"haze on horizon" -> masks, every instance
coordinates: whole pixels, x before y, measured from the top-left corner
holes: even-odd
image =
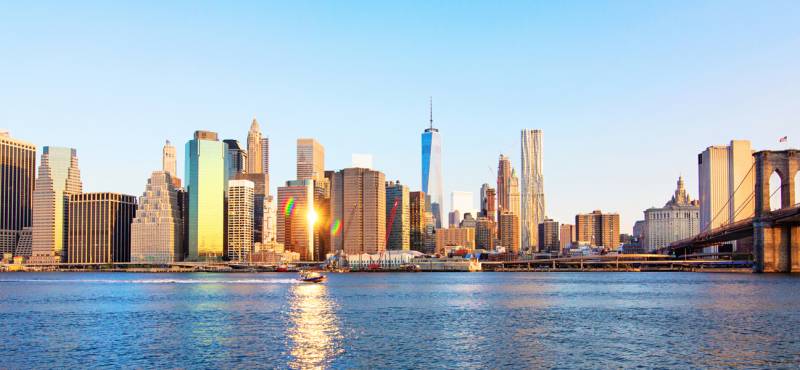
[[[215,4],[184,2],[166,4],[65,2],[5,3],[0,6],[0,125],[17,138],[37,144],[76,147],[85,191],[114,191],[140,196],[151,171],[160,169],[161,147],[167,138],[177,145],[179,159],[194,130],[206,129],[243,142],[254,115],[271,143],[271,190],[295,176],[295,142],[298,137],[314,137],[326,147],[326,169],[349,167],[352,153],[372,153],[375,168],[417,190],[420,186],[420,134],[428,124],[428,96],[433,96],[434,123],[442,135],[446,211],[451,191],[471,191],[477,196],[482,182],[495,186],[498,155],[507,154],[519,172],[521,128],[536,128],[544,130],[544,185],[548,216],[560,222],[573,223],[575,214],[598,209],[621,214],[621,232],[627,233],[645,209],[668,201],[679,175],[683,175],[692,198],[697,198],[697,154],[710,145],[726,144],[732,139],[750,139],[755,150],[784,148],[777,138],[787,135],[792,148],[800,144],[800,5],[796,2],[701,1],[682,4],[632,1],[579,3],[483,2],[418,2],[394,3],[350,2],[324,3],[308,2]]]

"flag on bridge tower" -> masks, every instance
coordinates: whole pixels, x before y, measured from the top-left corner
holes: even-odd
[[[788,141],[788,136],[784,136],[780,138],[779,139],[779,143],[787,143]]]

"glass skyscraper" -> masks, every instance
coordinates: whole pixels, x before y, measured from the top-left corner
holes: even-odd
[[[442,172],[441,147],[441,137],[437,129],[433,127],[433,122],[431,117],[430,126],[422,134],[421,140],[422,146],[422,190],[430,199],[430,209],[434,216],[436,228],[442,228],[442,211],[443,195]]]
[[[226,159],[227,145],[223,142],[219,141],[216,133],[205,131],[195,131],[194,139],[187,142],[185,147],[186,159],[186,188],[188,195],[188,216],[186,221],[188,225],[188,260],[194,260],[222,258],[224,254],[224,216],[225,210],[224,201],[227,184],[229,166]]]

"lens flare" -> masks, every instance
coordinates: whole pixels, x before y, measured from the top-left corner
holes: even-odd
[[[286,217],[290,217],[293,214],[295,203],[294,197],[290,197],[287,201],[284,207],[284,213]]]
[[[332,235],[338,235],[341,229],[341,223],[339,219],[337,219],[331,224],[330,231]]]

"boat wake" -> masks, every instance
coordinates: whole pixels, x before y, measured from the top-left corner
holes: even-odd
[[[123,279],[0,279],[0,284],[5,283],[55,283],[68,284],[72,283],[79,284],[212,284],[262,284],[266,285],[277,284],[295,284],[299,282],[294,279],[193,279],[133,279],[129,280]]]

